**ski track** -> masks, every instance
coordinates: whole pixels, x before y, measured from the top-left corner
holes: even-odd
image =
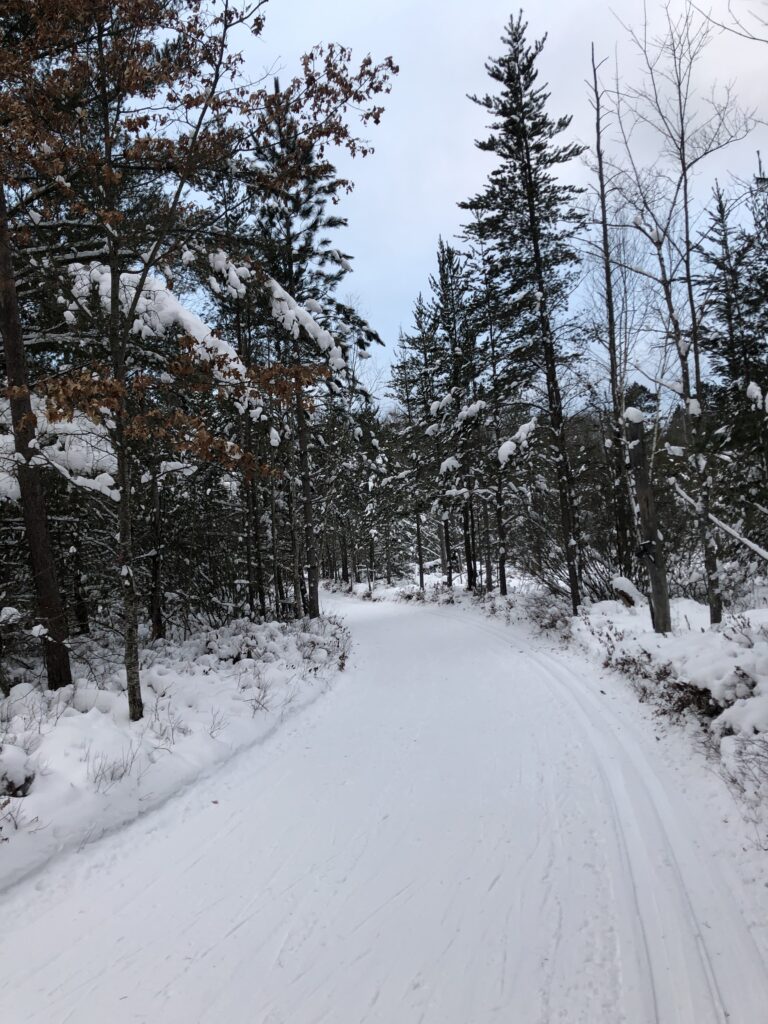
[[[518,627],[505,628],[459,610],[332,598],[325,603],[348,618],[355,646],[349,667],[334,690],[279,730],[265,746],[245,752],[218,773],[125,830],[68,856],[13,889],[0,903],[3,1024],[422,1024],[764,1024],[768,1019],[768,971],[740,911],[739,896],[723,876],[668,773],[653,760],[653,737],[602,700],[588,661],[552,651]]]

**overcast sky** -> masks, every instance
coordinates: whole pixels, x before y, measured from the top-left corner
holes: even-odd
[[[274,63],[287,75],[295,70],[298,56],[317,42],[337,41],[353,47],[359,58],[369,51],[377,59],[391,54],[400,66],[381,126],[366,131],[377,152],[342,168],[356,183],[355,192],[342,203],[350,226],[340,237],[341,246],[353,255],[355,270],[344,285],[388,345],[376,362],[385,368],[401,326],[408,328],[412,303],[420,289],[426,290],[439,233],[450,239],[460,228],[463,216],[455,204],[480,189],[490,164],[488,156],[474,149],[473,140],[483,134],[483,113],[466,98],[467,93],[485,91],[490,83],[484,70],[485,59],[500,52],[500,35],[514,7],[503,0],[269,0],[265,33],[248,51],[254,73]],[[549,33],[539,76],[550,84],[552,114],[573,114],[573,136],[591,142],[591,115],[585,86],[592,40],[599,56],[612,57],[617,48],[624,76],[636,78],[638,63],[619,20],[639,27],[643,16],[643,0],[538,0],[524,8],[533,34]],[[719,81],[734,80],[740,97],[768,117],[767,46],[720,36],[710,50],[706,74]],[[727,163],[745,175],[752,167],[752,152],[767,144],[764,131],[729,155]],[[586,169],[573,166],[573,177],[586,181]],[[649,0],[648,9],[656,19],[661,5]],[[724,9],[726,0],[712,0],[712,10]],[[722,177],[728,169],[721,163],[711,170]],[[735,0],[745,10],[750,4]]]

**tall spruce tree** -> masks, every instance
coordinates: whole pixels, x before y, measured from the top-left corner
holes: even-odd
[[[499,161],[482,192],[464,205],[481,217],[487,236],[495,241],[503,258],[501,269],[505,279],[507,301],[513,303],[522,333],[529,333],[534,342],[534,355],[544,376],[559,498],[561,536],[572,608],[575,614],[581,601],[578,511],[564,415],[561,380],[563,349],[557,322],[565,307],[571,271],[578,260],[573,238],[584,222],[575,204],[579,190],[560,181],[558,170],[581,154],[584,148],[576,144],[560,144],[557,139],[569,128],[571,117],[552,118],[547,109],[549,97],[545,87],[538,85],[537,61],[546,39],[528,43],[527,26],[521,13],[510,19],[502,39],[506,52],[485,64],[490,77],[501,91],[471,98],[491,116],[490,136],[477,142],[478,149],[494,154]]]

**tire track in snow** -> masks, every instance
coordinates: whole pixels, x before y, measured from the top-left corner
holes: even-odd
[[[654,765],[642,752],[636,737],[628,737],[629,727],[596,698],[562,659],[548,652],[526,650],[523,655],[532,668],[531,677],[554,685],[558,695],[576,711],[612,812],[615,835],[625,865],[642,938],[643,962],[651,994],[650,1020],[664,1024],[673,1019],[698,1024],[757,1024],[765,1016],[768,1003],[768,971],[752,936],[736,908],[719,899],[718,928],[727,920],[727,935],[719,934],[719,954],[710,949],[716,934],[708,940],[701,923],[709,915],[695,905],[702,902],[702,887],[714,893],[729,887],[719,879],[706,880],[703,875],[715,875],[714,866],[696,867],[697,855],[678,827],[674,842],[669,828],[668,788],[662,786]],[[674,954],[666,929],[683,923],[660,904],[648,883],[641,899],[637,862],[642,852],[644,874],[651,876],[667,869],[674,879],[674,889],[682,904],[689,943],[692,938],[701,977],[710,996],[703,1006],[698,998],[696,979],[690,976],[695,965],[678,962],[675,970],[665,969],[666,983],[654,965],[653,946],[658,943]],[[491,624],[474,620],[473,627],[512,647],[522,640]],[[662,859],[653,856],[651,839],[660,844],[666,856]],[[688,990],[687,1007],[679,1002],[681,984]],[[651,827],[652,837],[644,836],[641,820]],[[618,774],[608,775],[608,762],[617,765]],[[651,928],[648,919],[655,906],[656,927]],[[691,872],[696,880],[696,894],[691,891]],[[625,743],[619,744],[617,732],[625,734]],[[680,865],[681,858],[687,862],[687,871]],[[663,821],[661,807],[667,810]],[[722,993],[727,985],[730,995]]]
[[[621,798],[618,807],[633,806],[639,823],[638,800],[647,806],[642,813],[646,823],[651,825],[652,839],[661,843],[666,854],[663,862],[674,878],[676,890],[681,899],[690,934],[694,939],[702,971],[710,993],[711,1008],[718,1023],[760,1021],[768,1002],[768,971],[751,934],[731,900],[723,899],[720,893],[732,894],[725,882],[716,876],[714,865],[707,865],[693,847],[690,837],[694,830],[682,807],[671,807],[668,788],[664,787],[654,767],[642,753],[635,737],[628,735],[629,730],[583,686],[572,687],[575,675],[550,654],[536,653],[533,658],[577,710],[590,736],[607,785]],[[617,775],[609,777],[604,767],[609,759],[623,762]],[[626,735],[620,744],[616,732],[617,728]],[[649,842],[646,846],[646,856],[652,861]],[[596,720],[604,725],[604,731],[597,730]],[[681,817],[686,823],[685,833],[680,826]],[[708,924],[715,911],[715,926]],[[682,964],[679,974],[685,976]]]
[[[458,611],[338,601],[350,619],[356,647],[338,689],[274,740],[142,824],[63,861],[39,894],[25,886],[14,904],[21,912],[0,937],[6,984],[2,1023],[158,1024],[609,1024],[723,1024],[715,993],[722,988],[729,1024],[763,1024],[765,973],[731,895],[710,864],[688,877],[699,853],[664,775],[655,771],[646,743],[594,696],[576,667],[531,646],[529,638]],[[676,992],[665,967],[681,973]]]

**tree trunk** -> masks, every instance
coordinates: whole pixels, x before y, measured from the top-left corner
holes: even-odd
[[[151,596],[150,601],[151,633],[153,640],[165,637],[165,626],[163,614],[162,567],[162,513],[160,491],[156,473],[152,474],[153,529],[153,553],[151,561]]]
[[[446,554],[447,576],[447,583],[448,587],[453,587],[452,557],[449,522],[446,518],[443,522],[443,537]]]
[[[250,481],[250,489],[252,498],[254,547],[255,551],[256,573],[256,582],[261,618],[266,619],[267,613],[267,603],[264,576],[264,561],[261,537],[262,513],[262,503],[260,490],[254,481]]]
[[[305,548],[308,582],[308,614],[311,619],[319,617],[320,613],[319,602],[319,579],[317,546],[314,522],[314,509],[309,452],[309,435],[306,410],[304,409],[302,389],[297,378],[295,401],[303,511]]]
[[[424,591],[424,562],[422,538],[421,527],[421,516],[417,512],[416,521],[416,546],[419,577],[419,590]]]
[[[478,567],[480,560],[478,553],[478,535],[477,531],[474,504],[470,497],[469,506],[470,540],[470,548],[472,556],[472,567],[473,589],[479,585],[480,572]]]
[[[612,464],[612,490],[617,556],[617,563],[622,574],[627,577],[631,577],[632,563],[630,538],[631,518],[627,505],[626,464],[624,454],[623,407],[623,389],[619,373],[618,343],[608,222],[607,194],[602,143],[602,94],[599,83],[593,44],[592,49],[592,87],[595,123],[598,190],[601,224],[601,258],[604,280],[612,412],[611,429],[611,450],[609,460],[609,472]]]
[[[462,512],[462,519],[466,569],[466,590],[470,592],[474,590],[476,585],[475,576],[475,567],[472,546],[469,505],[465,502]]]
[[[90,631],[88,604],[83,586],[84,575],[83,570],[81,542],[80,535],[76,535],[72,564],[74,613],[77,633],[81,635],[87,635]]]
[[[625,422],[628,441],[630,465],[633,473],[640,539],[639,552],[647,569],[650,583],[650,603],[652,622],[656,633],[671,633],[671,621],[665,556],[657,519],[654,491],[651,483],[642,420]]]
[[[126,450],[122,430],[118,429],[117,461],[118,465],[117,473],[120,492],[119,521],[119,554],[120,576],[123,598],[124,622],[124,665],[126,672],[127,687],[130,721],[139,721],[143,716],[143,704],[140,682],[138,636],[138,604],[133,571],[133,560],[131,471],[130,458]]]
[[[484,500],[482,504],[483,518],[483,543],[485,563],[485,586],[486,592],[490,593],[493,588],[492,559],[491,550],[489,518],[487,504]]]
[[[244,529],[246,546],[247,597],[249,614],[253,619],[256,611],[256,600],[255,577],[253,554],[253,499],[250,481],[246,481],[246,503]]]
[[[352,572],[355,584],[358,584],[362,582],[358,551],[358,539],[356,534],[353,530],[351,547],[352,559]],[[350,591],[352,590],[352,586],[350,586]]]
[[[448,572],[448,556],[446,546],[444,523],[440,522],[438,524],[438,532],[440,548],[441,576],[446,576]]]
[[[270,486],[270,522],[271,544],[271,554],[273,566],[274,585],[278,619],[283,620],[285,613],[285,596],[279,555],[278,526],[274,487],[273,482]]]
[[[291,528],[291,546],[293,577],[294,605],[294,618],[302,618],[303,608],[302,590],[303,580],[303,571],[301,566],[298,518],[296,512],[295,485],[292,479],[288,491],[289,513]]]
[[[139,721],[143,716],[143,704],[140,681],[138,639],[138,605],[133,568],[133,507],[131,458],[125,434],[128,413],[126,402],[125,336],[121,330],[120,266],[117,252],[113,249],[110,253],[110,290],[109,341],[115,382],[123,388],[115,414],[113,439],[117,464],[117,478],[120,495],[118,519],[118,556],[124,615],[124,658],[130,721]]]
[[[580,540],[573,474],[567,446],[562,400],[557,370],[556,342],[547,305],[548,290],[541,244],[541,230],[536,205],[536,181],[530,147],[526,142],[526,193],[529,227],[532,246],[534,279],[538,293],[538,318],[545,373],[551,431],[555,442],[561,525],[566,560],[572,611],[576,616],[581,600],[578,560]]]
[[[347,541],[346,534],[343,528],[342,528],[340,536],[341,558],[341,575],[342,583],[349,584],[350,580],[349,573],[349,565]]]
[[[48,688],[54,690],[68,685],[72,682],[68,644],[68,624],[58,580],[53,548],[48,525],[43,486],[39,471],[29,465],[34,453],[36,425],[28,386],[26,360],[9,236],[4,188],[0,181],[0,333],[4,343],[6,370],[10,394],[10,408],[15,450],[18,455],[17,474],[38,617],[47,631],[44,652]]]
[[[506,561],[506,533],[503,514],[502,487],[500,483],[497,494],[496,511],[496,523],[498,542],[498,559],[499,591],[501,596],[507,596]]]

